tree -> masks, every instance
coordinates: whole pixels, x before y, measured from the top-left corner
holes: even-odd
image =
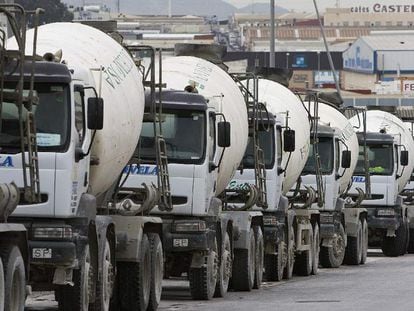
[[[34,10],[37,8],[41,8],[45,10],[44,14],[40,14],[40,25],[55,22],[69,22],[73,20],[73,13],[68,10],[65,4],[64,4],[59,0],[15,0],[15,3],[22,5],[26,10]],[[29,28],[32,24],[32,21],[29,19]]]

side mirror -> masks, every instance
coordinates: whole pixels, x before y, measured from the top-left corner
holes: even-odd
[[[341,167],[347,169],[345,168],[350,168],[351,162],[351,151],[348,150],[344,150],[343,152],[342,150],[342,154]]]
[[[218,146],[221,147],[225,148],[226,147],[230,147],[231,141],[230,142],[231,135],[230,137],[231,131],[231,127],[229,122],[219,122],[218,125]]]
[[[291,152],[295,151],[295,131],[293,130],[285,130],[283,134],[284,143],[283,147],[285,152]]]
[[[88,98],[88,108],[87,117],[88,125],[88,129],[95,130],[101,130],[103,127],[104,113],[103,100],[104,99],[96,97],[92,97],[94,98]]]
[[[400,161],[401,166],[406,166],[408,165],[409,157],[409,152],[407,150],[403,150],[402,152],[401,150]]]

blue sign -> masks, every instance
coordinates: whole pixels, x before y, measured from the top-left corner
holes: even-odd
[[[304,68],[308,67],[305,56],[303,55],[296,55],[294,58],[294,62],[292,63],[292,67],[295,68]]]
[[[367,48],[363,54],[363,51],[360,46],[356,46],[355,49],[355,53],[352,53],[353,49],[352,48],[346,52],[344,54],[344,68],[349,69],[353,69],[357,71],[369,72],[373,72],[374,68],[374,65],[372,59],[372,55],[373,55],[372,51],[367,52]]]
[[[352,179],[353,182],[361,182],[359,183],[365,182],[365,177],[363,176],[353,176]]]
[[[135,165],[135,164],[131,166],[126,166],[124,169],[124,174],[130,173],[128,174],[132,175],[157,175],[158,173],[158,168],[155,166]]]
[[[0,157],[0,167],[14,167],[13,163],[12,158],[11,156],[8,156],[4,158],[2,157]]]

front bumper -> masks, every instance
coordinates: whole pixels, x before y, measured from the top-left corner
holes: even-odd
[[[395,212],[394,216],[378,216],[378,211],[384,209],[384,207],[366,207],[368,212],[368,218],[367,216],[368,225],[370,229],[397,230],[403,221],[402,215],[401,208],[394,208]]]
[[[74,242],[66,241],[29,241],[30,263],[36,265],[63,266],[72,267],[76,266],[77,262],[77,254],[76,245]]]

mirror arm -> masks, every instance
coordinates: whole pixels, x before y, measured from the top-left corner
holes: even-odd
[[[84,153],[81,147],[76,147],[75,150],[75,161],[78,162],[83,159],[90,154],[93,143],[95,138],[96,132],[96,130],[94,130],[88,149],[86,153]]]

